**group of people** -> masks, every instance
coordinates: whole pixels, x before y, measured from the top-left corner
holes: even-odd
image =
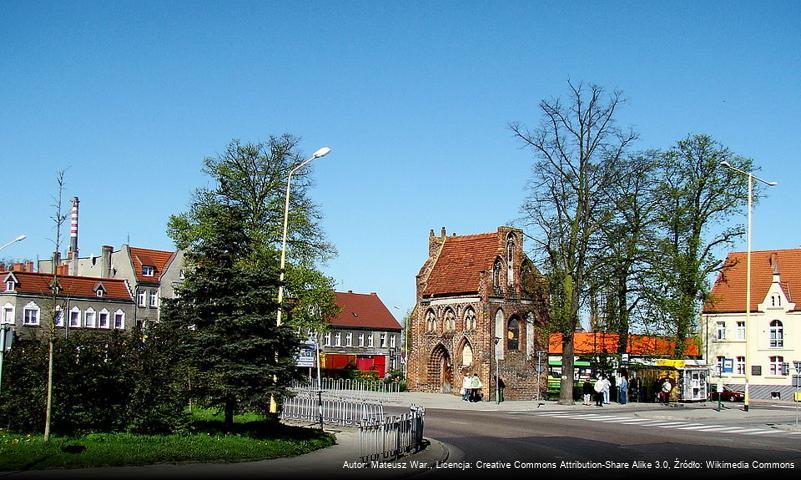
[[[461,392],[463,401],[476,402],[480,401],[482,399],[483,395],[481,391],[483,386],[479,377],[476,373],[472,373],[464,376]]]
[[[585,380],[582,388],[583,398],[583,405],[590,405],[591,400],[594,396],[596,402],[595,405],[601,407],[605,404],[609,404],[610,390],[616,389],[617,395],[618,403],[625,404],[628,402],[629,390],[631,386],[633,399],[639,401],[640,389],[640,382],[638,378],[633,379],[632,384],[630,385],[626,374],[620,377],[619,385],[615,386],[614,379],[610,379],[606,374],[601,374],[594,384],[589,379]],[[656,381],[654,387],[655,392],[657,392],[657,401],[665,405],[669,405],[670,394],[673,388],[670,378],[666,377]]]

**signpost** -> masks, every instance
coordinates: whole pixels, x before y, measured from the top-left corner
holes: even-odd
[[[801,361],[793,361],[795,372],[796,370],[796,375],[793,376],[793,385],[796,389],[795,393],[794,398],[796,405],[796,410],[795,423],[796,429],[798,426],[798,418],[799,414],[798,410],[799,404],[801,401],[801,394],[798,389],[801,387]]]
[[[545,351],[539,350],[535,353],[537,353],[537,357],[536,372],[537,376],[536,389],[536,399],[538,402],[541,400],[540,391],[540,382],[542,371],[543,373],[542,357],[548,353]]]

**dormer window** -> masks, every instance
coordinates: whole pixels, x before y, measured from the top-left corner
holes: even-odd
[[[13,292],[15,287],[15,283],[12,281],[7,281],[6,284],[6,292]]]
[[[143,265],[142,268],[142,272],[143,276],[152,277],[154,276],[155,271],[155,267],[151,266]]]
[[[103,284],[99,282],[95,285],[94,289],[98,298],[100,298],[104,297],[105,293],[105,288]]]
[[[104,295],[104,291],[102,289],[98,289],[96,293],[97,297],[102,298]]]

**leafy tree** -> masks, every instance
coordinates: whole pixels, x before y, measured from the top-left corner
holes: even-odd
[[[752,161],[736,154],[706,134],[691,135],[680,141],[663,155],[656,194],[660,237],[657,243],[653,262],[648,274],[652,281],[652,288],[647,291],[651,314],[662,320],[663,327],[676,336],[676,356],[683,356],[687,338],[694,332],[699,313],[699,307],[708,297],[708,276],[722,266],[722,260],[716,258],[716,250],[729,245],[744,234],[744,227],[740,225],[730,226],[730,219],[743,211],[747,200],[747,178],[720,166],[720,161],[727,161],[732,165],[747,171],[752,170]]]
[[[561,380],[560,403],[573,404],[573,337],[579,322],[579,310],[587,292],[587,281],[596,267],[591,250],[596,242],[601,225],[610,219],[612,209],[603,193],[612,183],[617,172],[617,167],[629,144],[637,136],[632,132],[625,133],[615,126],[615,114],[622,95],[616,91],[607,97],[601,87],[594,85],[587,87],[568,82],[570,90],[567,105],[558,99],[541,101],[539,106],[543,117],[540,127],[530,132],[516,123],[510,126],[515,136],[534,151],[536,158],[528,188],[529,195],[522,207],[525,223],[536,230],[535,241],[544,262],[549,283],[551,327],[562,334],[564,375]]]

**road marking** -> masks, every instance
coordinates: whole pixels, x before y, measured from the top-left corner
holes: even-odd
[[[753,432],[762,431],[764,430],[760,428],[742,428],[738,430],[733,430],[726,433],[732,433],[741,434],[749,432]]]
[[[674,423],[671,425],[660,426],[659,428],[677,428],[681,427],[698,426],[702,425],[703,424],[693,423]]]
[[[724,425],[701,425],[701,426],[681,427],[678,429],[683,430],[699,430],[708,428],[721,427]]]
[[[761,430],[763,431],[758,431],[750,433],[745,433],[743,434],[750,435],[759,435],[769,433],[774,433],[777,431],[773,430]],[[737,432],[740,433],[744,433],[742,432]]]
[[[732,433],[732,431],[737,430],[741,430],[744,428],[742,427],[723,427],[725,428],[721,428],[710,430],[712,432],[725,432]]]

